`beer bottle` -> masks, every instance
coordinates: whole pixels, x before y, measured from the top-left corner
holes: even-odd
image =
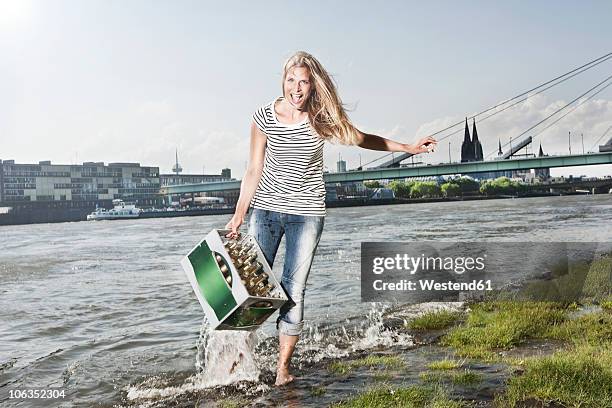
[[[251,251],[244,256],[244,262],[251,262],[257,259],[257,254],[255,250]]]
[[[237,241],[233,240],[230,240],[224,243],[225,246],[228,251],[229,252],[233,250],[239,245]]]
[[[268,277],[269,276],[265,273],[261,273],[260,275],[252,279],[251,284],[255,287],[261,286],[259,285],[265,282],[263,281],[267,281]],[[262,287],[264,286],[266,285],[262,285]]]
[[[245,267],[245,272],[250,275],[257,276],[260,274],[261,270],[263,265],[260,263],[256,261],[257,262],[250,264],[246,269]]]

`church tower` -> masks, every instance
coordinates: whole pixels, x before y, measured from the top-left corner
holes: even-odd
[[[464,139],[461,148],[461,162],[469,162],[474,161],[474,148],[472,143],[468,126],[467,116],[465,120],[465,124]]]
[[[534,174],[542,180],[546,180],[550,178],[550,169],[548,168],[537,168],[539,169],[534,169]],[[542,148],[541,143],[540,143],[538,155],[538,157],[544,157],[548,155],[545,155]]]
[[[482,146],[479,140],[475,123],[475,117],[473,120],[472,142],[474,149],[474,161],[483,161],[483,158],[484,159]]]
[[[540,142],[538,157],[542,157],[545,156],[542,149],[541,143]]]

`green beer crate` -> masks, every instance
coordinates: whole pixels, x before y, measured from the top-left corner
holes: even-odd
[[[221,330],[255,330],[271,315],[285,303],[288,299],[283,289],[275,277],[255,239],[251,236],[243,234],[233,240],[224,237],[230,231],[214,229],[181,260],[181,264],[191,284],[212,329]]]

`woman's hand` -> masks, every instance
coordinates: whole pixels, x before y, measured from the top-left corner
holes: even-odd
[[[431,136],[427,136],[420,139],[413,145],[407,145],[406,151],[413,154],[428,153],[433,152],[437,144],[437,140]]]
[[[244,216],[237,213],[235,213],[231,219],[227,224],[225,227],[226,230],[230,230],[232,231],[227,234],[226,233],[226,238],[234,239],[238,237],[239,235],[239,229],[242,224],[244,221]]]

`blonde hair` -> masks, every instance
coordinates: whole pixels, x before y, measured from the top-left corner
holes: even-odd
[[[298,51],[285,62],[283,70],[283,86],[289,70],[296,67],[308,68],[313,88],[306,104],[310,122],[316,132],[323,138],[332,142],[336,141],[346,145],[352,145],[356,144],[357,131],[349,119],[336,89],[335,83],[317,59],[306,52]]]

